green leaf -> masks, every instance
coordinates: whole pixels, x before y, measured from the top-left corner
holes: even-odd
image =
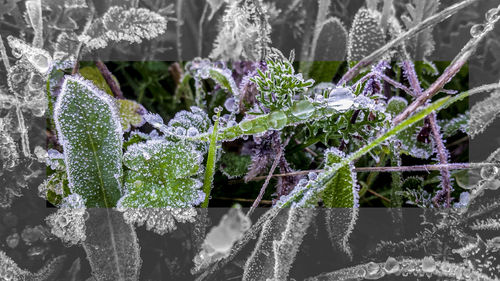
[[[139,273],[141,265],[140,250],[136,233],[133,227],[125,221],[122,213],[112,209],[88,209],[89,217],[86,223],[86,238],[83,243],[83,247],[88,257],[93,276],[92,280],[109,281],[113,280],[132,281],[139,280]]]
[[[359,206],[359,198],[356,180],[356,176],[353,165],[347,164],[338,168],[334,176],[326,184],[322,194],[322,199],[326,207],[333,208],[350,208]],[[342,152],[331,147],[326,153],[325,157],[327,166],[332,166],[341,162],[345,156]]]
[[[80,195],[85,199],[87,207],[114,207],[121,194],[122,160],[122,133],[119,116],[114,102],[110,96],[96,88],[92,83],[79,77],[66,76],[61,92],[58,97],[55,109],[55,122],[59,136],[59,140],[63,147],[67,174],[71,191]]]
[[[231,71],[227,72],[221,69],[210,67],[208,71],[210,75],[210,79],[211,78],[224,89],[228,90],[230,94],[237,96],[239,95],[239,91],[234,80],[233,79],[231,75]]]
[[[104,91],[111,96],[113,96],[113,94],[110,88],[105,79],[102,75],[98,68],[94,66],[85,66],[79,70],[80,75],[86,79],[92,81],[94,84],[96,86],[103,91]]]
[[[131,100],[121,99],[117,99],[116,101],[118,105],[121,121],[122,128],[125,133],[130,130],[132,126],[135,127],[139,127],[144,124],[144,120],[142,116],[147,110],[140,104],[136,102]]]
[[[360,8],[355,16],[349,33],[348,44],[348,55],[347,59],[350,63],[350,64],[361,60],[380,48],[385,44],[385,36],[383,31],[379,24],[380,13],[376,11]]]
[[[130,207],[134,208],[151,207],[157,208],[164,207],[176,207],[180,208],[189,207],[196,205],[202,202],[204,198],[202,191],[198,189],[202,186],[200,181],[190,177],[198,174],[202,159],[201,155],[191,144],[178,142],[174,143],[162,140],[150,140],[145,143],[133,144],[129,146],[127,151],[124,155],[123,160],[124,165],[128,168],[125,175],[125,186],[126,192],[119,202],[120,207]]]
[[[441,131],[443,135],[443,138],[447,138],[452,136],[455,135],[460,132],[464,133],[468,133],[469,129],[470,114],[471,113],[467,112],[464,114],[460,114],[456,117],[450,120],[438,120],[440,128],[441,126]]]

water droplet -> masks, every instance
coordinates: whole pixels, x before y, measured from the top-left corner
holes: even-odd
[[[332,90],[329,95],[327,102],[328,107],[333,108],[339,111],[344,111],[349,109],[354,103],[354,99],[355,97],[351,91],[347,88],[338,88]]]
[[[224,106],[228,111],[232,112],[235,112],[237,109],[237,104],[234,98],[229,98],[224,102]]]
[[[186,133],[186,129],[182,127],[179,127],[175,128],[175,134],[179,136],[184,136]]]
[[[489,10],[488,11],[485,15],[486,20],[490,22],[493,21],[497,20],[497,19],[499,15],[500,10],[497,8],[493,8]]]
[[[28,55],[28,59],[33,65],[36,69],[42,73],[46,73],[48,71],[50,64],[50,59],[46,56],[43,54],[42,54],[38,53],[40,54]]]
[[[476,24],[472,26],[470,30],[470,33],[472,37],[478,37],[484,30],[484,25],[482,24]]]
[[[379,272],[380,268],[380,267],[377,263],[371,262],[366,265],[367,273],[369,275],[375,275]]]
[[[31,90],[39,90],[44,87],[44,80],[42,76],[40,74],[34,73],[30,78],[29,83],[28,85]]]
[[[214,113],[218,114],[218,113],[222,111],[222,108],[218,106],[219,107],[215,107],[214,109]]]
[[[480,173],[481,177],[486,180],[490,180],[494,178],[498,173],[498,167],[494,166],[485,166],[487,167],[482,167]]]
[[[285,113],[281,111],[277,111],[272,113],[271,113],[268,118],[268,123],[270,127],[275,129],[280,130],[284,128],[286,126],[287,122],[287,117]]]
[[[428,257],[424,257],[422,261],[422,268],[423,272],[427,273],[431,273],[435,271],[436,269],[436,263],[432,256],[426,256]]]
[[[248,132],[252,129],[253,125],[253,122],[249,120],[250,121],[244,121],[239,124],[240,129],[244,132]]]
[[[384,265],[384,268],[387,273],[392,274],[396,273],[400,271],[400,267],[399,263],[396,259],[392,257],[388,257]]]
[[[299,119],[306,119],[310,117],[314,114],[315,107],[308,101],[304,100],[301,101],[292,106],[291,111],[292,115]]]

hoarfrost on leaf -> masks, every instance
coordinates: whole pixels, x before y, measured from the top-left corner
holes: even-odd
[[[167,207],[178,208],[188,208],[197,205],[203,201],[204,197],[204,193],[200,190],[201,183],[197,178],[191,178],[199,173],[202,159],[202,155],[190,143],[172,142],[161,140],[150,140],[144,143],[134,144],[129,147],[123,158],[123,163],[127,168],[125,176],[125,194],[120,200],[119,204],[120,208],[144,208],[148,207],[157,208]]]
[[[116,105],[110,96],[98,89],[90,82],[79,77],[66,76],[61,92],[58,97],[54,111],[54,120],[59,136],[59,140],[63,147],[67,174],[71,191],[80,195],[85,199],[89,207],[111,207],[115,205],[121,194],[122,156],[122,131],[119,116],[117,112]]]
[[[166,18],[155,12],[144,8],[129,8],[127,11],[124,7],[118,6],[112,6],[103,16],[100,20],[96,21],[91,27],[90,34],[79,38],[79,40],[83,42],[91,49],[97,49],[106,47],[111,42],[117,42],[126,41],[130,43],[141,43],[143,39],[152,39],[164,33],[167,27],[167,22]]]
[[[135,224],[139,226],[145,225],[147,230],[151,230],[160,235],[163,235],[173,231],[177,228],[176,225],[177,222],[181,223],[194,222],[197,214],[196,210],[193,208],[171,208],[165,207],[163,208],[120,208],[117,210],[122,211],[126,222],[131,224]]]

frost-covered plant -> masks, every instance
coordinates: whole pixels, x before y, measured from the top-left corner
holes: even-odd
[[[498,82],[452,95],[445,89],[498,20],[499,8],[489,11],[484,26],[474,26],[471,39],[449,66],[437,68],[425,61],[433,50],[430,28],[475,0],[466,0],[440,11],[429,1],[414,1],[405,7],[408,15],[399,23],[393,1],[384,0],[381,12],[377,1],[370,1],[356,13],[348,33],[342,22],[330,15],[330,1],[319,0],[314,35],[305,42],[313,44],[302,52],[310,59],[327,58],[320,53],[324,46],[334,43],[341,59],[347,55],[347,63],[295,63],[270,46],[271,21],[263,1],[244,0],[227,2],[210,58],[230,61],[224,63],[197,58],[181,67],[157,68],[172,78],[179,106],[173,111],[153,113],[148,104],[141,105],[143,91],[137,101],[125,99],[122,89],[151,87],[160,93],[165,87],[147,72],[145,86],[136,86],[127,70],[115,68],[121,80],[114,76],[103,62],[85,63],[80,61],[80,54],[107,47],[111,43],[138,43],[165,34],[168,11],[139,8],[135,0],[129,6],[95,7],[95,1],[52,4],[54,8],[90,10],[91,14],[82,30],[70,23],[55,36],[56,48],[44,49],[41,1],[26,1],[27,17],[33,29],[33,43],[13,36],[6,37],[16,61],[11,68],[8,56],[1,53],[8,71],[7,86],[16,99],[10,100],[1,87],[1,98],[16,108],[24,157],[31,154],[22,115],[23,100],[40,106],[40,89],[46,89],[48,116],[47,132],[52,136],[49,151],[35,149],[36,161],[47,161],[47,178],[39,189],[42,197],[59,209],[45,219],[52,233],[67,245],[83,245],[95,280],[138,280],[142,259],[135,227],[144,226],[160,235],[185,233],[184,227],[196,229],[194,242],[181,244],[195,255],[187,260],[198,280],[209,278],[234,257],[255,237],[258,241],[241,263],[243,280],[286,280],[293,275],[292,268],[311,232],[327,232],[333,251],[346,260],[355,258],[359,249],[350,245],[360,214],[359,208],[371,200],[366,194],[370,192],[388,206],[402,207],[402,196],[410,204],[443,212],[424,218],[425,231],[413,238],[399,243],[381,242],[374,252],[394,251],[382,261],[373,260],[320,275],[309,280],[378,279],[391,274],[467,278],[498,279],[498,266],[491,265],[499,248],[497,238],[484,237],[480,230],[499,230],[498,196],[490,193],[498,189],[498,151],[481,164],[451,163],[444,138],[456,136],[457,130],[475,137],[496,117]],[[215,173],[219,163],[226,177],[244,177],[245,183],[236,192],[258,193],[247,215],[240,206],[233,208],[206,234],[205,209],[221,190],[226,178]],[[494,92],[489,98],[464,113],[445,120],[437,120],[437,114],[470,96],[481,92]],[[4,140],[0,152],[12,156],[4,166],[10,168],[17,163],[16,147],[4,120],[0,119],[0,132]],[[41,277],[21,269],[0,251],[0,273],[11,278]],[[480,168],[479,182],[464,186],[450,170]],[[375,190],[378,172],[394,172],[389,190]],[[431,249],[423,258],[393,257],[396,250]],[[452,234],[451,259],[430,245],[432,241],[443,247],[447,230]],[[208,1],[202,13],[201,28],[209,6],[209,21],[223,5],[223,1]],[[399,172],[437,170],[441,175],[427,174],[425,181]],[[401,166],[403,154],[429,162],[425,165]],[[252,223],[256,208],[264,201],[273,206]],[[7,192],[2,198],[2,207],[21,193]],[[259,191],[246,183],[260,178],[266,180]],[[267,191],[273,177],[279,177],[274,195]],[[326,209],[325,222],[316,223],[318,211]],[[178,27],[182,25],[182,3],[177,4]],[[395,220],[402,214],[392,210]],[[441,91],[444,97],[432,100]],[[468,113],[473,123],[466,124]],[[388,59],[403,61],[389,64]],[[425,60],[414,64],[410,59]],[[392,166],[384,167],[389,158]],[[347,71],[341,78],[339,70]]]

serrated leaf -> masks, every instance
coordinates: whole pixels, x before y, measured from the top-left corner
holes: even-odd
[[[119,203],[121,207],[133,207],[131,208],[146,207],[156,208],[165,207],[176,207],[180,208],[193,206],[202,202],[204,198],[203,193],[200,189],[201,185],[200,181],[191,177],[199,172],[202,159],[201,154],[193,148],[193,146],[187,143],[176,143],[160,140],[151,140],[144,143],[134,144],[129,147],[123,158],[123,163],[128,169],[125,175],[125,185],[126,193]]]
[[[91,49],[97,49],[106,47],[111,42],[117,42],[126,41],[132,43],[141,43],[143,39],[152,39],[165,32],[167,27],[167,20],[159,14],[150,10],[143,8],[129,8],[127,11],[124,7],[118,6],[111,6],[102,18],[94,22],[89,33],[90,35],[79,39],[85,41],[86,45]]]
[[[59,137],[59,141],[63,147],[67,174],[71,191],[80,195],[86,200],[87,207],[114,207],[121,194],[122,160],[122,133],[119,116],[114,102],[110,96],[95,87],[92,83],[79,77],[66,76],[61,92],[58,97],[54,112],[54,117]]]
[[[468,134],[469,128],[470,113],[468,112],[467,112],[463,114],[460,114],[456,117],[452,119],[448,120],[439,120],[439,125],[441,129],[442,135],[443,133],[443,138],[447,138],[452,136],[460,132]]]
[[[117,99],[116,101],[118,105],[122,128],[124,132],[128,131],[133,127],[139,127],[143,125],[145,121],[142,116],[147,110],[140,104],[136,102],[131,100],[121,99]]]
[[[411,5],[409,2],[406,6],[409,16],[403,15],[401,19],[405,25],[406,29],[408,30],[419,24],[421,22],[436,13],[440,4],[439,0],[413,0]],[[406,42],[410,49],[411,56],[414,61],[422,61],[434,51],[434,41],[432,35],[432,27],[424,30]]]
[[[110,88],[105,79],[102,75],[98,68],[94,66],[85,66],[79,70],[80,75],[86,79],[92,81],[94,85],[111,96],[113,96],[113,94]]]
[[[114,209],[88,209],[89,217],[86,223],[86,239],[83,243],[84,248],[92,270],[92,276],[97,281],[109,281],[113,280],[134,281],[139,280],[139,273],[141,265],[140,251],[135,230],[130,224],[125,222],[122,213],[115,210]]]
[[[500,106],[500,91],[494,92],[488,97],[481,101],[476,103],[471,107],[470,112],[470,136],[473,138],[484,131],[495,119],[499,116],[500,112],[498,109]]]
[[[338,169],[335,175],[327,184],[322,194],[322,199],[326,207],[333,208],[351,208],[359,206],[359,198],[356,180],[356,175],[354,171],[354,167],[351,165],[346,165],[339,168]],[[327,166],[332,166],[341,162],[344,156],[339,150],[331,149],[326,152],[325,158]]]
[[[350,62],[355,62],[359,61],[381,47],[385,44],[385,36],[383,31],[379,24],[380,15],[377,11],[369,10],[362,8],[356,13],[349,33],[348,44],[348,55],[347,60]]]

